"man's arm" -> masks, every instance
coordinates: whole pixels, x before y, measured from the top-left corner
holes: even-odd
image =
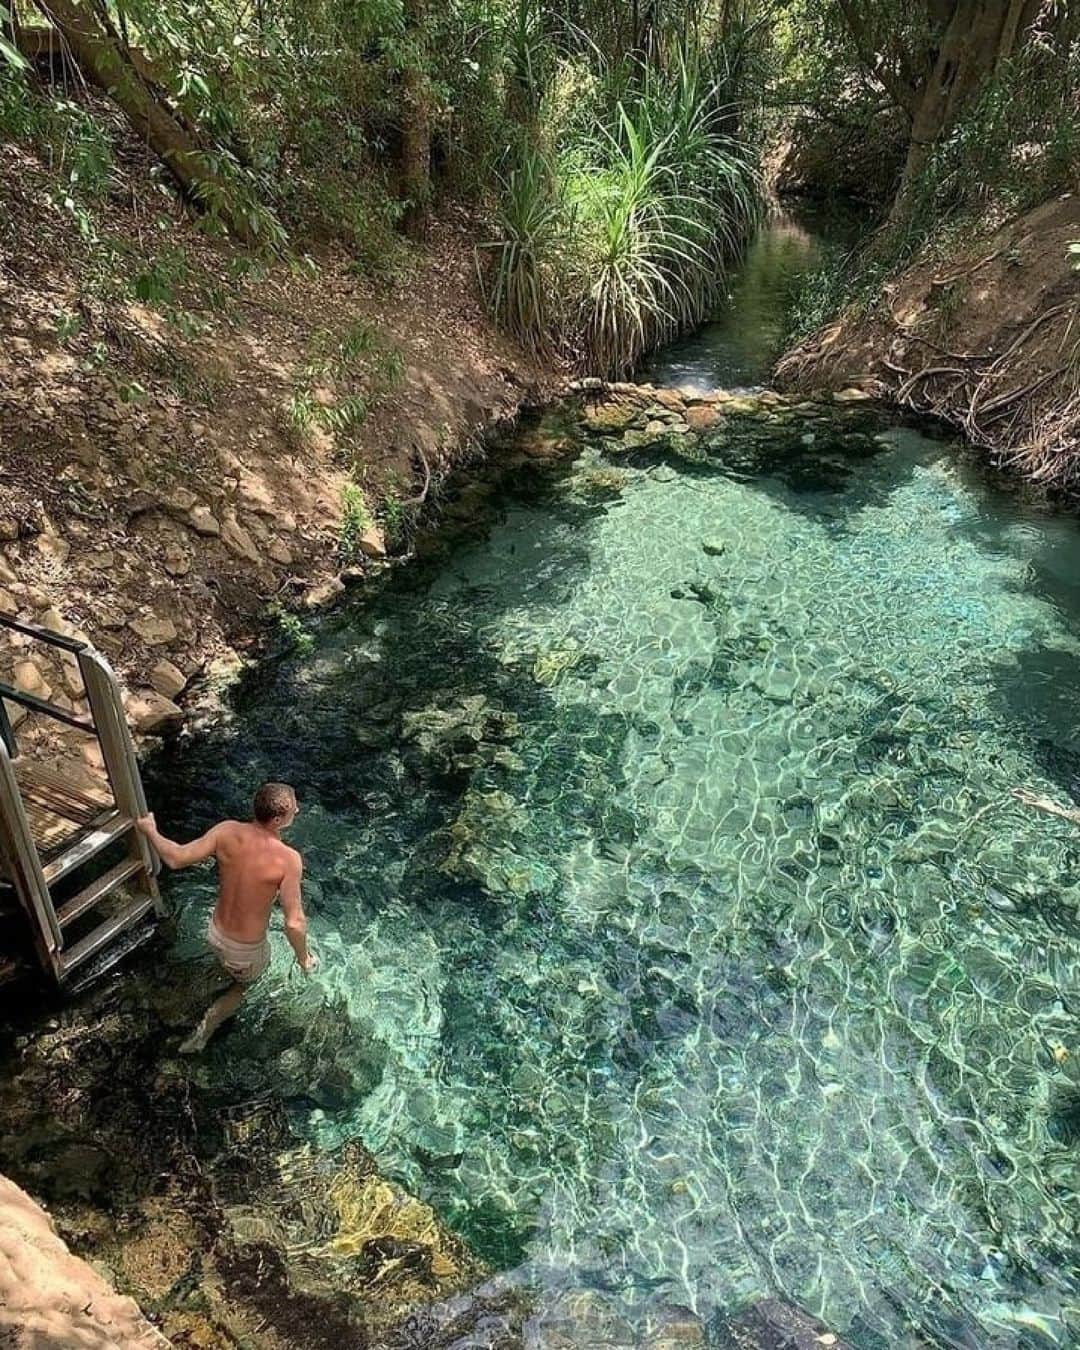
[[[307,921],[301,899],[302,860],[298,854],[290,849],[287,869],[281,883],[279,894],[284,917],[284,924],[286,936],[296,956],[297,963],[307,973],[314,969],[316,963],[307,946]]]
[[[153,812],[136,820],[135,825],[147,839],[166,865],[171,869],[187,867],[215,856],[222,824],[214,826],[200,837],[185,844],[180,844],[165,837],[158,831]]]

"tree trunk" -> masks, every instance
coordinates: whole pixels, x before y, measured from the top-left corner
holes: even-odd
[[[954,0],[936,43],[929,55],[929,71],[916,95],[911,109],[912,126],[905,166],[889,218],[890,227],[907,221],[914,206],[917,185],[936,147],[954,127],[966,105],[995,70],[1018,51],[1029,36],[1041,6],[1032,0]]]
[[[431,192],[432,92],[428,75],[425,26],[426,0],[403,0],[409,55],[402,76],[402,97],[401,192],[405,205],[402,223],[406,234],[413,239],[422,239],[426,233]]]
[[[215,211],[232,234],[250,243],[254,234],[248,221],[231,208],[229,188],[209,164],[205,146],[169,105],[163,93],[145,80],[123,45],[77,0],[34,0],[38,7],[58,31],[76,63],[89,79],[101,86],[125,113],[138,135],[158,154],[175,179],[184,195],[202,209]]]

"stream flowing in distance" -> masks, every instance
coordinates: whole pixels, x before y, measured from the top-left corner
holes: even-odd
[[[303,806],[290,840],[303,851],[317,977],[305,985],[278,930],[271,971],[195,1070],[236,1093],[282,1092],[295,1130],[324,1149],[358,1135],[389,1173],[424,1198],[493,1266],[532,1286],[552,1311],[581,1289],[632,1321],[659,1305],[691,1308],[705,1323],[762,1295],[779,1294],[821,1317],[858,1350],[927,1346],[1013,1350],[1078,1345],[1080,829],[1011,800],[1018,784],[1067,800],[1080,793],[1080,532],[1075,521],[984,472],[957,444],[931,440],[872,411],[854,422],[764,408],[723,421],[707,457],[691,465],[644,446],[624,453],[586,436],[576,458],[504,481],[486,520],[441,556],[400,569],[373,596],[316,622],[314,652],[267,661],[239,690],[231,725],[158,764],[185,835],[246,806],[260,779],[292,781]],[[734,307],[645,372],[655,382],[751,387],[767,378],[793,277],[815,256],[816,241],[785,219],[767,225],[733,283]],[[176,959],[200,959],[213,876],[178,873],[167,894],[181,914]]]

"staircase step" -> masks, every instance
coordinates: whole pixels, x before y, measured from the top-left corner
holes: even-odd
[[[57,918],[62,927],[75,921],[126,880],[144,871],[144,865],[140,857],[123,860],[57,907]]]
[[[43,869],[46,885],[51,886],[114,842],[134,826],[131,817],[116,811],[104,817],[99,823],[46,865]]]
[[[60,980],[64,980],[69,972],[98,953],[122,933],[154,908],[154,897],[147,896],[137,898],[77,943],[57,954]]]
[[[72,976],[64,982],[65,993],[76,995],[102,977],[134,951],[154,937],[159,931],[155,914],[149,913],[121,934],[92,958],[83,962]]]

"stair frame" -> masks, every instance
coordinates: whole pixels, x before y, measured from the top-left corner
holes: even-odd
[[[124,713],[119,684],[107,661],[85,642],[22,621],[0,611],[0,625],[61,651],[78,666],[90,714],[85,717],[0,681],[0,860],[29,920],[39,961],[46,972],[61,985],[78,970],[82,959],[95,956],[150,913],[160,917],[166,914],[156,880],[161,862],[133,821],[148,811],[134,744]],[[15,766],[19,753],[17,738],[4,702],[11,702],[97,738],[117,813],[103,828],[87,827],[48,864],[42,859],[25,806]],[[83,891],[98,891],[92,902],[82,905],[78,917],[82,917],[122,885],[137,892],[136,898],[123,910],[103,920],[96,929],[74,942],[65,933],[48,875],[58,871],[54,884],[122,839],[128,864],[104,869]],[[111,872],[119,879],[104,888],[99,883]]]

